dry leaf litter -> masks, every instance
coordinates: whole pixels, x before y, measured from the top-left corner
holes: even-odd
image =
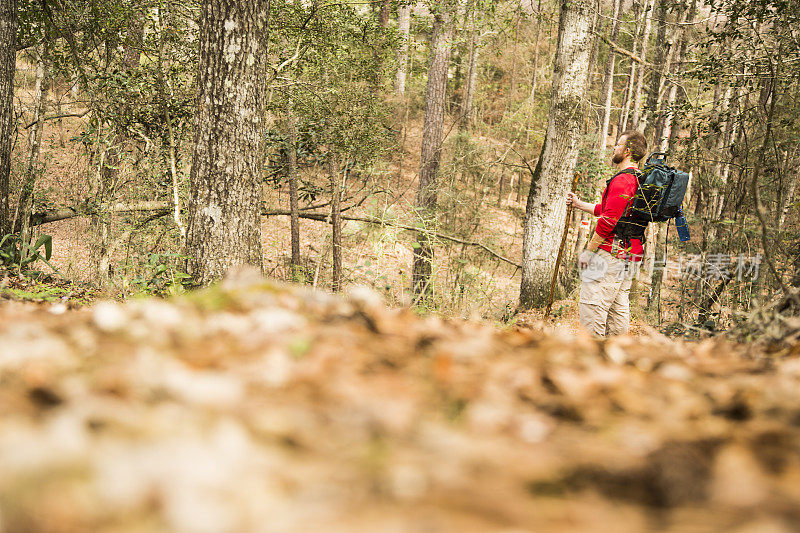
[[[409,310],[388,310],[373,292],[358,288],[345,298],[245,277],[181,299],[97,303],[93,308],[65,313],[0,306],[0,531],[5,532],[431,532],[603,532],[682,531],[786,532],[800,530],[800,349],[797,345],[781,358],[763,356],[740,344],[711,339],[698,343],[677,342],[656,334],[599,341],[577,332],[501,329],[481,323],[418,317]]]

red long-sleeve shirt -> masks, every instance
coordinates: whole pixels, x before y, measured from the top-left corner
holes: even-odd
[[[595,233],[604,239],[599,248],[612,253],[613,230],[617,222],[623,215],[629,202],[633,198],[638,186],[638,181],[633,172],[624,172],[611,179],[603,193],[601,202],[594,206],[594,215],[599,217],[596,227]],[[619,251],[616,255],[622,258],[626,257],[635,261],[641,261],[643,253],[643,246],[640,239],[632,238],[628,249]]]

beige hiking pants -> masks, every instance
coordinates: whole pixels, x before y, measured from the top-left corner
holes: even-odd
[[[594,335],[599,337],[623,334],[628,331],[630,318],[629,295],[632,280],[641,264],[636,262],[614,257],[606,251],[600,249],[592,263],[596,262],[603,268],[599,270],[594,264],[594,274],[582,275],[583,280],[581,286],[579,304],[579,319],[581,324]]]

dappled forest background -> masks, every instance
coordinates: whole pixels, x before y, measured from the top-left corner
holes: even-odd
[[[452,315],[510,320],[520,299],[520,276],[527,260],[522,245],[527,201],[556,92],[553,82],[561,19],[568,7],[550,0],[445,2],[435,5],[387,1],[365,2],[270,1],[267,77],[248,81],[263,85],[266,100],[261,221],[264,272],[271,277],[336,290],[368,284],[392,303]],[[669,163],[693,175],[684,208],[693,239],[679,243],[674,226],[650,224],[646,265],[633,291],[634,317],[673,334],[725,328],[740,322],[759,305],[792,292],[800,283],[800,246],[796,189],[799,173],[800,6],[791,1],[634,0],[584,3],[590,37],[577,140],[577,190],[583,199],[596,201],[611,170],[606,160],[619,133],[632,127],[644,131],[652,151],[667,151]],[[55,297],[86,286],[120,295],[180,293],[189,282],[184,251],[197,92],[199,3],[151,1],[18,1],[7,228],[3,228],[3,261],[9,272],[62,278],[73,282]],[[571,212],[565,258],[560,270],[555,316],[569,317],[576,290],[575,258],[592,227],[588,218]],[[432,173],[425,165],[426,111],[432,107],[429,87],[437,46],[445,47],[442,141],[434,144],[441,157]],[[421,293],[412,282],[413,259],[430,248],[432,275]],[[551,175],[566,191],[575,176]],[[555,257],[558,250],[542,243],[542,254]]]

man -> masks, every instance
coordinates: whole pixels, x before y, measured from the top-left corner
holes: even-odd
[[[629,294],[631,282],[642,260],[645,224],[636,223],[624,217],[629,203],[638,188],[638,164],[644,156],[647,149],[646,139],[639,131],[629,130],[620,136],[615,146],[611,162],[618,173],[608,181],[600,203],[594,204],[582,201],[571,191],[567,197],[567,204],[599,217],[595,231],[585,250],[579,255],[578,266],[582,273],[582,281],[579,304],[579,317],[581,324],[596,336],[623,334],[628,331],[630,314],[629,305]]]

